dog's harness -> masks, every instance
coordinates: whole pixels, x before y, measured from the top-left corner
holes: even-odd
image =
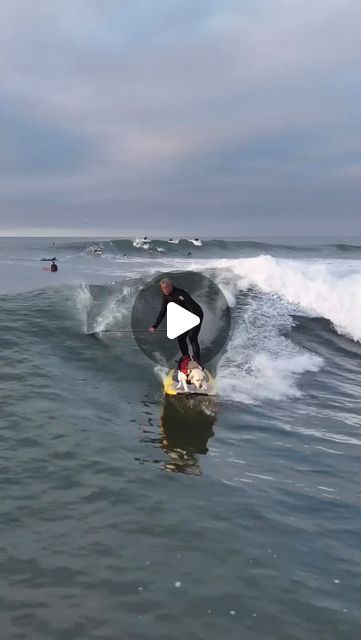
[[[189,383],[188,375],[189,373],[189,363],[191,362],[192,358],[189,356],[185,356],[179,361],[178,365],[178,369],[185,375],[186,375],[187,380],[186,381],[188,385]]]
[[[180,371],[186,375],[188,374],[189,363],[191,360],[190,356],[184,356],[180,361],[178,367]]]

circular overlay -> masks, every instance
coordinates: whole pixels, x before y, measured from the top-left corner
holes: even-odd
[[[214,359],[223,348],[228,338],[231,326],[231,313],[226,298],[218,286],[210,279],[199,273],[190,271],[180,271],[163,273],[154,278],[140,290],[133,305],[131,317],[131,324],[134,336],[138,346],[149,359],[162,366],[174,367],[175,362],[181,357],[181,353],[177,338],[171,340],[167,336],[167,315],[153,334],[147,331],[155,322],[161,307],[163,296],[160,286],[161,279],[169,278],[175,287],[183,289],[201,306],[204,316],[198,338],[201,351],[201,362],[204,364]],[[194,355],[188,341],[189,355]]]

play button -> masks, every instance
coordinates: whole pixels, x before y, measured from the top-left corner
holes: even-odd
[[[167,307],[167,337],[170,339],[174,339],[196,326],[200,323],[200,318],[194,314],[183,308],[174,302],[170,302]]]
[[[229,335],[231,324],[231,313],[224,293],[214,281],[198,272],[188,271],[160,273],[142,286],[135,295],[131,315],[131,325],[135,342],[147,357],[157,364],[167,368],[174,367],[181,355],[182,346],[187,348],[190,355],[194,355],[193,345],[195,337],[200,347],[200,357],[202,364],[210,363],[222,351]],[[164,311],[164,299],[161,283],[168,279],[177,290],[176,301],[169,300]],[[196,307],[201,310],[200,316],[197,315]],[[133,293],[130,288],[129,295]]]

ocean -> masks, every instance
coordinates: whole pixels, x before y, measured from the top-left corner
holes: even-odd
[[[224,637],[234,640],[359,640],[361,624],[360,474],[361,416],[361,239],[273,239],[264,241],[127,239],[2,238],[0,242],[1,418],[1,564],[0,603],[2,640],[59,640],[218,640]],[[162,392],[163,369],[140,352],[131,333],[112,334],[105,331],[129,328],[132,304],[139,289],[158,273],[188,270],[203,274],[219,285],[231,308],[232,324],[229,340],[216,362],[210,364],[217,376],[219,395],[216,402],[203,403],[194,399],[185,404],[166,401]],[[57,258],[58,272],[52,274],[43,258]],[[102,256],[93,255],[95,244],[101,245]]]

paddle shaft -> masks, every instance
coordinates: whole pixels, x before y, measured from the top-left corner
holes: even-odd
[[[148,330],[102,330],[98,330],[87,335],[90,335],[98,333],[116,333],[114,334],[121,333],[130,333],[134,334],[135,333],[139,334],[148,333]],[[166,330],[156,330],[155,333],[166,332]]]

